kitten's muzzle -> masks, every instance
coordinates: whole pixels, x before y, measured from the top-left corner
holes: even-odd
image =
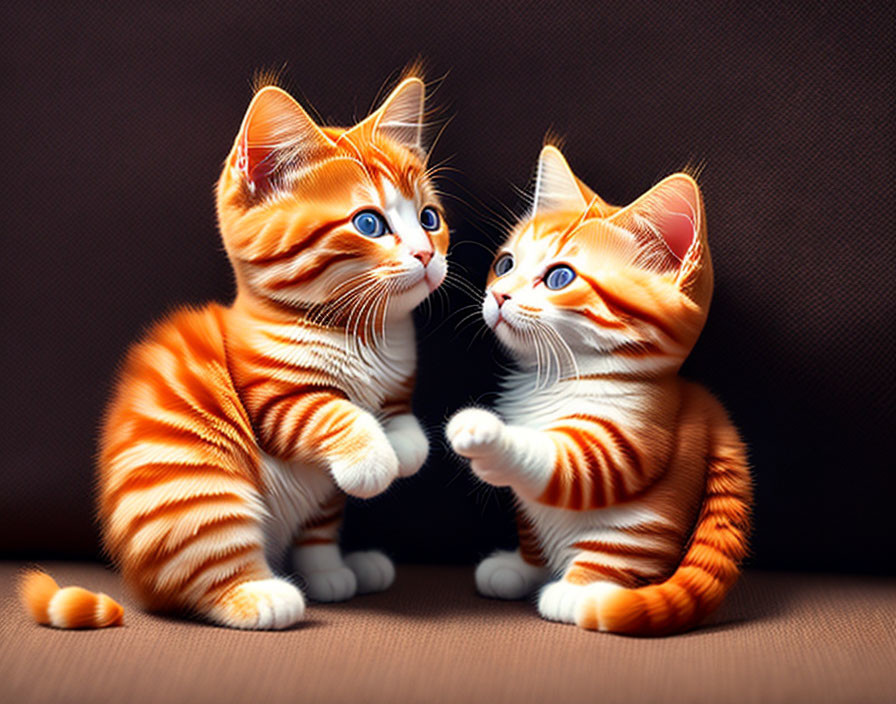
[[[433,250],[419,250],[417,251],[412,251],[411,254],[414,258],[418,259],[423,265],[425,267],[427,266],[432,258],[433,254]]]
[[[511,298],[509,294],[492,290],[492,294],[496,301],[499,308],[501,308],[505,302]]]

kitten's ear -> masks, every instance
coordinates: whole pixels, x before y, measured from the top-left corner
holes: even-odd
[[[537,216],[547,212],[560,210],[584,212],[593,193],[588,188],[587,195],[583,191],[581,182],[576,178],[559,149],[551,145],[545,145],[541,151],[538,162],[533,209],[533,215]]]
[[[673,269],[684,271],[696,264],[704,248],[705,231],[702,195],[695,180],[685,173],[677,173],[667,177],[635,201],[612,216],[609,221],[633,233],[640,243],[655,247],[653,260],[666,270]]]
[[[272,187],[277,171],[288,164],[300,167],[317,159],[334,147],[333,142],[326,136],[305,111],[288,93],[275,86],[267,86],[258,91],[249,105],[238,136],[232,163],[253,190],[265,190]]]
[[[397,86],[378,109],[346,133],[350,135],[366,131],[378,132],[408,149],[423,154],[422,138],[424,121],[425,84],[419,77],[408,77]]]
[[[579,179],[574,174],[559,149],[552,145],[546,145],[541,151],[538,164],[533,211],[534,217],[547,212],[561,210],[585,213],[586,208],[590,217],[607,217],[620,209],[616,206],[610,205]]]

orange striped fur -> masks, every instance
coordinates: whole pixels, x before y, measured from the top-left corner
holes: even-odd
[[[40,570],[31,569],[23,572],[20,577],[18,586],[20,599],[23,605],[37,623],[63,629],[89,629],[123,625],[123,608],[106,594],[92,592],[77,586],[60,588],[52,577]]]
[[[275,575],[268,561],[292,545],[294,567],[311,599],[331,602],[388,586],[395,574],[389,560],[378,552],[342,557],[337,543],[345,493],[364,498],[383,492],[395,478],[416,472],[427,456],[428,441],[409,408],[417,359],[411,310],[445,279],[448,232],[431,178],[422,141],[424,84],[414,75],[407,76],[373,114],[350,129],[319,127],[287,93],[274,86],[263,87],[253,98],[217,185],[217,205],[221,235],[236,276],[237,294],[232,304],[180,309],[155,326],[128,353],[104,421],[99,464],[99,511],[106,548],[139,598],[150,608],[191,612],[218,624],[242,628],[285,628],[302,618],[305,598],[293,581]]]
[[[500,552],[480,563],[475,575],[480,593],[497,598],[520,598],[540,587],[539,612],[546,618],[598,630],[641,635],[661,635],[692,628],[717,607],[738,576],[738,564],[746,553],[752,492],[744,445],[720,404],[704,389],[676,376],[704,326],[712,291],[712,275],[701,192],[688,174],[671,175],[625,209],[606,204],[574,176],[557,148],[548,145],[541,154],[533,211],[519,223],[497,255],[483,306],[484,319],[519,362],[519,370],[509,376],[495,413],[481,409],[462,409],[449,423],[446,434],[456,452],[470,460],[473,471],[488,484],[511,487],[519,500],[520,549],[513,553]]]

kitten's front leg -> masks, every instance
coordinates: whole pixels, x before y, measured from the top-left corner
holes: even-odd
[[[305,410],[302,424],[293,432],[297,433],[296,452],[321,459],[326,463],[337,485],[348,494],[360,498],[369,498],[383,492],[398,475],[399,467],[398,459],[382,427],[374,416],[345,399],[334,396],[325,400],[309,401],[309,408]]]
[[[398,459],[398,473],[400,477],[407,477],[413,475],[422,467],[426,460],[429,452],[429,445],[428,440],[417,418],[412,413],[402,413],[386,419],[383,423],[385,433]]]
[[[446,436],[454,451],[470,460],[473,471],[484,481],[496,487],[510,486],[521,496],[534,499],[542,493],[552,473],[556,452],[554,444],[545,433],[533,429],[507,425],[495,413],[482,409],[470,408],[459,411],[449,422],[446,429]]]

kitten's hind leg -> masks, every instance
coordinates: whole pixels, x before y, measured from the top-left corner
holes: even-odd
[[[567,569],[562,579],[546,585],[539,595],[538,610],[541,616],[546,619],[563,623],[575,624],[582,604],[589,599],[600,599],[609,594],[621,590],[621,586],[613,582],[597,578],[575,561]]]
[[[549,569],[525,561],[518,550],[513,552],[505,551],[498,551],[478,564],[475,573],[476,590],[483,596],[500,599],[515,600],[526,598],[549,578]]]
[[[301,620],[305,609],[305,603],[301,593],[296,586],[283,579],[272,577],[240,582],[228,590],[204,611],[206,617],[218,624],[235,628],[255,630],[272,630],[288,628]]]
[[[218,624],[234,628],[260,630],[288,628],[301,620],[305,609],[304,597],[295,585],[274,575],[265,559],[264,536],[253,489],[243,480],[212,475],[198,492],[195,479],[175,479],[159,486],[133,488],[127,498],[134,506],[142,499],[148,508],[133,522],[140,527],[127,535],[120,550],[124,557],[121,565],[124,577],[150,608],[158,610],[187,610]],[[151,505],[148,493],[180,489],[178,502],[166,503],[159,500]],[[123,501],[122,511],[130,507]]]
[[[136,588],[150,608],[185,609],[220,625],[241,629],[262,630],[288,628],[301,620],[306,606],[303,596],[295,585],[274,575],[265,558],[265,537],[259,512],[260,502],[253,488],[244,480],[211,474],[199,490],[195,478],[176,479],[152,488],[135,487],[128,498],[135,504],[142,499],[149,505],[147,493],[180,488],[178,502],[160,502],[133,522],[141,527],[129,535],[122,551],[127,558],[122,565],[125,579]]]
[[[595,582],[588,584],[574,584],[563,579],[547,584],[539,595],[538,606],[539,613],[544,619],[572,624],[577,623],[577,615],[583,603],[589,599],[600,599],[609,594],[617,592],[622,589],[619,585],[607,581]]]

